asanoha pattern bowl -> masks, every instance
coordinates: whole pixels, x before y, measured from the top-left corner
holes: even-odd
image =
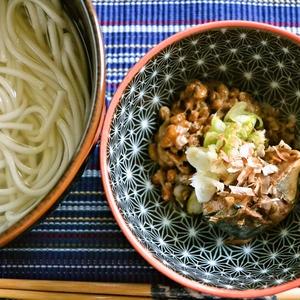
[[[161,199],[159,188],[151,183],[151,178],[158,166],[148,156],[148,147],[159,125],[158,111],[161,106],[170,104],[191,78],[196,78],[205,81],[210,79],[219,80],[228,85],[250,93],[258,101],[266,101],[281,111],[281,116],[284,120],[293,114],[296,118],[296,129],[298,138],[300,131],[300,54],[299,37],[271,26],[255,23],[254,22],[216,22],[192,28],[174,35],[155,47],[134,66],[119,87],[111,103],[105,120],[101,144],[101,169],[104,186],[108,201],[114,215],[124,233],[135,248],[146,260],[165,275],[187,287],[218,296],[237,297],[256,297],[273,294],[300,285],[300,206],[296,207],[286,220],[272,230],[258,235],[252,242],[241,246],[226,246],[224,242],[228,236],[218,229],[209,225],[199,217],[190,216]]]

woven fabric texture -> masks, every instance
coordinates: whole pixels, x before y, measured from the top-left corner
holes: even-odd
[[[45,218],[41,222],[19,238],[0,250],[0,277],[5,278],[12,278],[123,282],[134,282],[170,285],[174,284],[155,270],[132,248],[123,235],[113,218],[106,201],[101,182],[98,157],[99,151],[99,144],[93,151],[83,174],[73,186],[69,195]],[[103,34],[106,50],[107,83],[106,102],[109,104],[118,86],[130,68],[152,47],[167,37],[181,30],[195,25],[218,20],[247,20],[258,21],[274,25],[300,35],[300,0],[243,0],[239,1],[231,0],[152,0],[148,1],[140,0],[131,1],[119,0],[99,0],[93,2]]]

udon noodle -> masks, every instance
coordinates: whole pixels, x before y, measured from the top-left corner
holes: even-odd
[[[0,7],[0,233],[21,218],[49,192],[63,174],[73,155],[82,135],[87,118],[89,106],[89,93],[87,85],[88,79],[86,57],[81,41],[71,20],[63,10],[59,1],[53,0],[0,0]]]

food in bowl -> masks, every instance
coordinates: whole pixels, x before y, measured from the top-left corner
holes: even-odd
[[[162,199],[168,201],[175,200],[191,214],[203,214],[204,218],[228,232],[233,238],[227,243],[236,244],[248,242],[261,231],[276,225],[284,219],[295,205],[296,200],[298,177],[300,166],[300,152],[291,148],[288,144],[292,145],[295,140],[295,119],[291,118],[286,122],[277,121],[279,112],[269,105],[261,104],[253,100],[250,95],[235,88],[230,89],[224,84],[220,82],[210,82],[204,83],[198,80],[192,80],[180,94],[179,100],[174,102],[171,108],[164,106],[160,108],[159,113],[163,122],[160,126],[153,143],[149,147],[150,157],[159,164],[159,168],[152,178],[153,183],[161,185]]]
[[[71,20],[62,8],[60,1],[16,1],[2,0],[0,4],[0,113],[0,232],[2,232],[20,219],[32,209],[48,193],[61,177],[72,159],[83,134],[90,110],[90,94],[88,88],[88,67],[84,47],[75,27]]]

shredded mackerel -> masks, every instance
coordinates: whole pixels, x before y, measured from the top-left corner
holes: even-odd
[[[255,196],[254,190],[252,188],[246,187],[242,187],[229,185],[229,187],[231,191],[232,194],[236,195],[240,195]]]
[[[253,143],[245,143],[240,146],[239,150],[234,150],[229,156],[221,150],[220,153],[220,157],[226,167],[227,172],[231,174],[231,181],[227,182],[231,194],[245,196],[256,196],[272,194],[276,192],[276,188],[272,183],[269,176],[278,172],[279,170],[277,166],[264,160],[263,158],[258,156]],[[269,147],[264,154],[268,154],[270,151],[275,156],[274,163],[278,161],[286,161],[288,158],[288,150],[291,149],[283,140],[276,146]],[[287,153],[282,151],[282,149],[287,149]],[[236,185],[231,185],[234,181]]]

